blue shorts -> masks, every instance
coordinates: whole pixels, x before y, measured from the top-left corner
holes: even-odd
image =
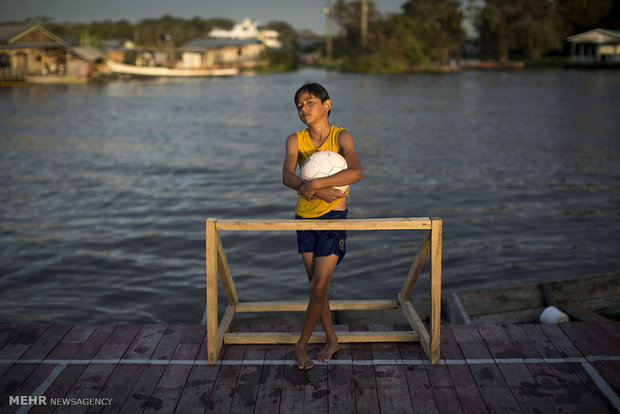
[[[346,254],[346,232],[343,230],[322,230],[318,231],[314,230],[297,230],[297,240],[299,253],[305,253],[312,252],[317,257],[328,256],[335,253],[338,257],[338,265]],[[295,219],[309,220],[324,219],[347,219],[348,209],[341,211],[332,210],[321,216],[314,218],[304,218],[296,215]]]

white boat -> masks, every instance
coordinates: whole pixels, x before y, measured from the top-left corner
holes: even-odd
[[[110,70],[113,74],[118,74],[145,77],[200,77],[223,76],[236,76],[239,72],[239,68],[223,68],[201,69],[174,69],[163,67],[156,67],[138,66],[130,65],[108,60],[107,65]]]

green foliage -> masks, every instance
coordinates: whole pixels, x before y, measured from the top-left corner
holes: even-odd
[[[614,1],[610,0],[556,0],[557,4],[557,9],[562,18],[569,28],[571,34],[586,31],[598,27],[601,20],[611,12]]]
[[[266,49],[262,54],[262,58],[267,59],[270,64],[265,69],[265,71],[292,71],[298,68],[299,65],[295,49],[283,48],[281,49]]]
[[[546,53],[557,50],[561,50],[566,33],[564,24],[554,3],[547,0],[488,0],[485,7],[480,11],[476,25],[480,35],[479,42],[481,52],[485,55],[498,57],[500,61],[507,61],[511,53],[521,54],[533,59],[539,59]]]
[[[367,44],[365,48],[360,47],[360,2],[345,3],[341,1],[337,2],[334,8],[334,18],[345,31],[344,40],[348,47],[344,52],[342,66],[343,70],[380,73],[402,73],[430,67],[448,60],[453,52],[462,44],[464,37],[460,24],[462,18],[458,2],[454,0],[426,0],[406,2],[403,6],[404,13],[383,17],[377,12],[372,2],[369,3],[368,28]]]

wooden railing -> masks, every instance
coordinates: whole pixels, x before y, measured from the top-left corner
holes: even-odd
[[[412,331],[376,332],[337,332],[341,343],[362,342],[404,342],[419,341],[433,365],[439,363],[440,347],[442,224],[441,218],[348,219],[344,220],[218,220],[210,217],[206,222],[206,315],[208,360],[210,364],[216,363],[222,344],[293,344],[298,340],[299,334],[284,332],[228,332],[235,313],[242,312],[305,311],[309,302],[303,301],[240,302],[218,231],[270,231],[293,230],[424,230],[423,238],[396,300],[366,300],[330,301],[330,309],[335,310],[358,310],[401,309],[411,326]],[[427,329],[410,301],[411,293],[430,251],[430,330]],[[229,305],[220,321],[218,315],[218,273]],[[325,334],[316,333],[310,339],[310,343],[325,342]]]

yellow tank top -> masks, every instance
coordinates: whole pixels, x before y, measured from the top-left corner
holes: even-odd
[[[305,160],[317,151],[326,150],[332,151],[344,155],[338,143],[338,139],[340,132],[347,129],[332,125],[329,135],[325,142],[318,148],[311,141],[309,133],[307,129],[297,132],[298,144],[298,156],[297,161],[300,170]],[[320,199],[316,198],[308,200],[301,196],[298,199],[296,207],[296,215],[306,218],[313,218],[318,217],[332,210],[342,199],[335,200],[333,203],[328,203]]]

